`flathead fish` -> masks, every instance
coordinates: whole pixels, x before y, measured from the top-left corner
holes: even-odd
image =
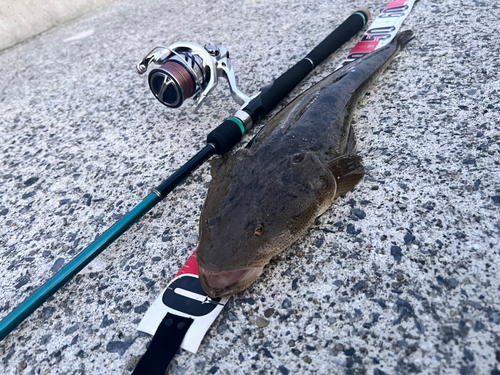
[[[236,153],[212,162],[212,179],[202,211],[199,226],[199,243],[197,255],[201,285],[211,297],[221,297],[241,291],[256,280],[272,257],[303,236],[318,216],[325,212],[336,198],[348,192],[363,178],[364,170],[360,156],[356,155],[356,140],[350,121],[354,108],[367,89],[413,36],[410,30],[399,34],[387,46],[353,62],[332,74],[300,95],[266,124],[250,144]]]

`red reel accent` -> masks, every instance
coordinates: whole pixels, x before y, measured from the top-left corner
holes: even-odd
[[[184,96],[183,100],[190,98],[194,94],[195,88],[195,84],[191,75],[187,69],[180,64],[174,61],[168,61],[159,68],[162,69],[170,73],[179,83],[182,89]]]

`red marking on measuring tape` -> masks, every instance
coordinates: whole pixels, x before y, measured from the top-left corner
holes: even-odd
[[[406,17],[408,16],[416,0],[394,0],[389,3],[382,11],[378,17],[374,21],[362,37],[342,63],[336,68],[339,69],[348,64],[365,55],[385,46],[394,38]]]
[[[196,258],[196,249],[176,275],[176,277],[185,274],[189,274],[193,275],[198,276],[198,264]]]

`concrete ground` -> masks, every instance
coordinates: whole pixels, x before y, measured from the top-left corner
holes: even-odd
[[[100,9],[106,5],[110,4],[113,0],[74,0],[70,1],[50,0],[0,0],[0,51],[66,22],[76,18],[84,14]]]
[[[500,104],[498,22],[499,5],[472,0],[418,1],[402,28],[414,30],[416,37],[372,87],[355,111],[353,120],[362,156],[368,172],[356,190],[335,202],[303,239],[273,260],[257,283],[232,298],[204,340],[197,355],[181,350],[168,371],[173,374],[335,374],[500,374],[500,166]],[[353,12],[365,6],[376,15],[388,1],[253,1],[169,2],[121,0],[108,7],[8,49],[0,55],[0,249],[0,318],[4,316],[188,159],[204,144],[206,134],[237,109],[224,82],[196,115],[185,108],[170,111],[150,94],[145,77],[135,74],[134,65],[153,46],[177,41],[220,42],[230,49],[240,89],[251,94],[284,72]],[[144,312],[197,245],[197,219],[211,178],[206,164],[100,256],[95,272],[77,276],[0,343],[0,374],[130,374],[151,338],[135,329]],[[319,67],[290,97],[294,96],[328,74],[354,45],[354,41]]]

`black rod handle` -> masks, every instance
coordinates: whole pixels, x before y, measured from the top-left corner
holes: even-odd
[[[263,88],[261,92],[257,97],[250,101],[248,105],[244,107],[245,111],[250,114],[254,123],[266,115],[282,100],[318,65],[350,39],[364,27],[370,17],[370,12],[366,10],[361,10],[354,13],[348,18],[317,46],[303,59],[278,78],[271,84]]]
[[[208,134],[207,139],[207,143],[214,145],[217,153],[222,155],[228,151],[238,143],[242,138],[245,133],[245,127],[243,123],[238,119],[234,117],[229,118]]]
[[[368,10],[361,10],[356,12],[349,17],[344,22],[309,53],[305,58],[311,60],[315,67],[324,61],[328,56],[339,48],[362,29],[365,26],[371,15]]]

